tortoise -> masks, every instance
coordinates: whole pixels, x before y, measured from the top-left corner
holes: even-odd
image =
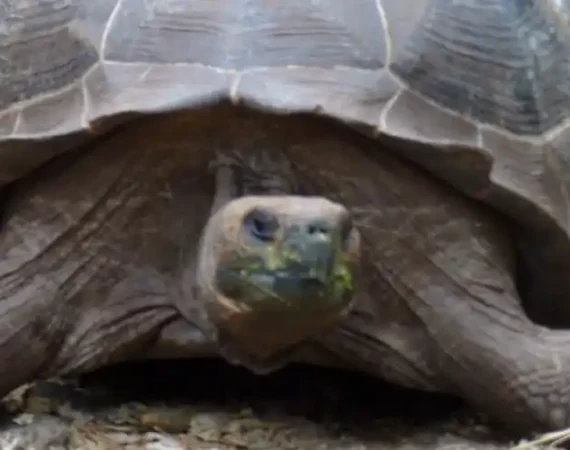
[[[569,163],[570,47],[567,2],[536,0],[329,0],[284,2],[207,0],[10,0],[0,3],[0,176],[2,199],[0,238],[0,362],[5,369],[0,384],[2,394],[30,380],[81,373],[122,360],[217,356],[263,375],[293,361],[360,370],[407,387],[457,395],[512,430],[543,430],[570,425],[570,314]]]

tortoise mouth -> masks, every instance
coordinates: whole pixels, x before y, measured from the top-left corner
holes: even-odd
[[[302,263],[292,263],[276,270],[257,264],[254,268],[242,269],[224,267],[217,270],[217,284],[219,292],[224,297],[213,304],[210,309],[212,322],[217,325],[221,346],[227,348],[222,353],[225,357],[248,367],[253,370],[264,370],[268,367],[277,367],[285,361],[297,345],[338,322],[351,307],[353,298],[352,273],[348,265],[337,260],[328,271],[318,273],[312,265],[308,266]]]
[[[219,336],[226,335],[239,360],[247,353],[258,361],[266,361],[340,321],[353,303],[353,279],[357,263],[341,242],[331,239],[309,239],[294,237],[281,242],[249,248],[247,252],[225,261],[219,262],[215,272],[214,284],[218,295],[211,297],[207,309],[211,322],[217,326]]]
[[[217,268],[216,283],[218,290],[240,310],[259,313],[279,313],[306,314],[320,312],[342,311],[350,304],[353,292],[353,282],[352,271],[347,263],[342,262],[342,258],[337,258],[333,253],[318,264],[311,264],[300,261],[286,261],[277,268],[263,257],[249,257],[240,258],[229,265]]]

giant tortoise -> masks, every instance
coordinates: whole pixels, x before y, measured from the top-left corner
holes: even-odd
[[[79,373],[125,359],[219,356],[262,375],[295,361],[357,369],[409,387],[455,394],[513,429],[547,429],[570,425],[570,247],[569,230],[570,132],[565,119],[570,106],[570,33],[567,0],[291,0],[282,2],[261,0],[5,0],[0,3],[0,174],[2,205],[0,236],[0,352],[2,393],[33,379]]]

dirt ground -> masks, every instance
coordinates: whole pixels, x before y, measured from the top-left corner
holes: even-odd
[[[294,367],[266,377],[256,377],[243,370],[215,361],[135,363],[114,367],[77,379],[45,381],[20,388],[4,399],[1,419],[0,450],[59,450],[63,449],[102,450],[126,449],[133,450],[208,450],[251,449],[278,450],[402,450],[406,449],[487,450],[509,449],[518,439],[507,436],[487,424],[484,418],[452,399],[400,390],[363,376],[316,368]]]

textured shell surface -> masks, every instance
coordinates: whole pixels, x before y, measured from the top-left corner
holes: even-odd
[[[423,166],[467,195],[486,202],[521,224],[521,249],[542,270],[535,285],[553,286],[546,296],[558,302],[570,291],[569,282],[559,274],[570,268],[569,201],[570,132],[566,116],[570,108],[570,3],[566,0],[324,0],[280,2],[265,0],[4,0],[0,6],[0,185],[16,180],[58,154],[77,147],[136,115],[193,109],[225,101],[279,114],[313,113],[353,126],[372,137],[392,143],[389,147],[399,155]]]

